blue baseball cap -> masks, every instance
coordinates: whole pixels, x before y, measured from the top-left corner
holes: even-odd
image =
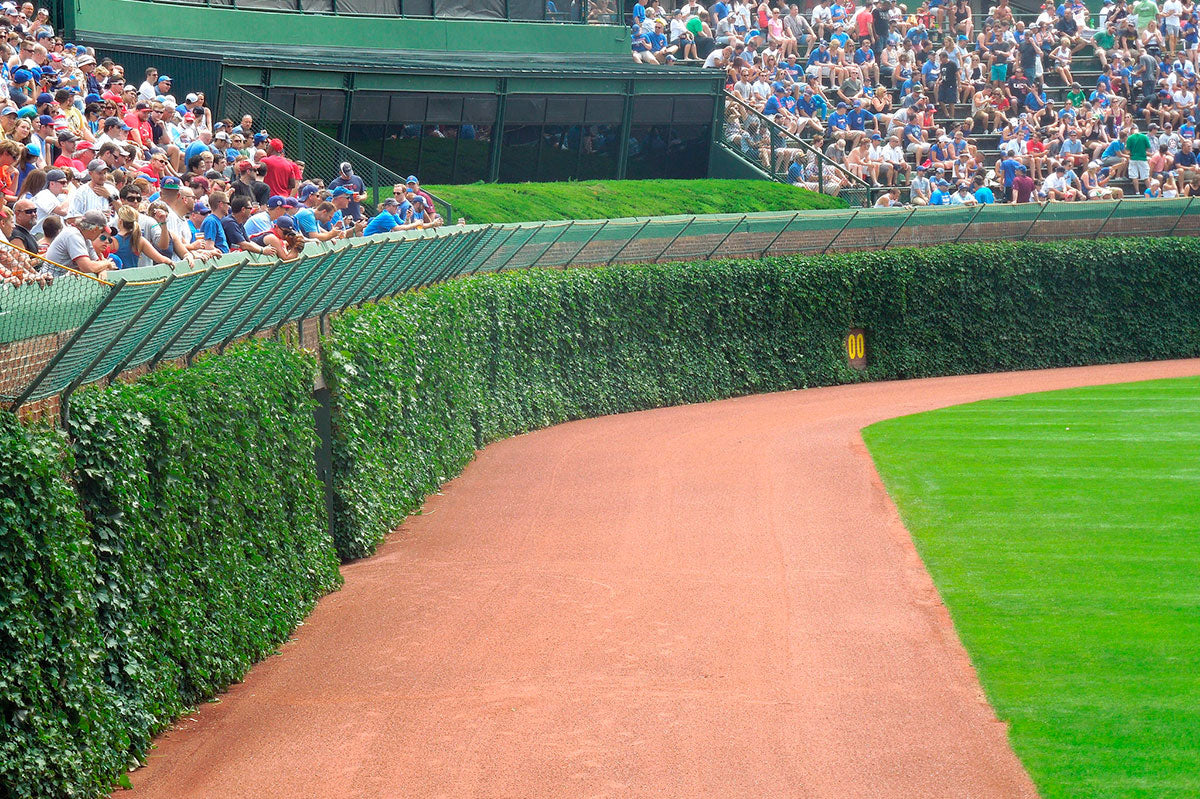
[[[100,95],[93,93],[89,93],[84,99],[85,104],[99,103],[103,103],[103,99]]]
[[[274,225],[281,230],[295,230],[295,221],[292,216],[285,214],[275,220]]]
[[[773,92],[785,92],[786,90],[784,86],[781,82],[775,82],[773,85]]]
[[[332,197],[347,196],[351,196],[355,193],[348,188],[344,186],[340,186],[332,191]]]
[[[320,188],[313,184],[306,184],[300,189],[299,196],[300,200],[306,200],[314,194],[319,192]]]
[[[207,215],[213,212],[205,199],[197,199],[193,205],[192,212]]]
[[[161,181],[161,187],[163,191],[172,190],[178,190],[181,186],[181,181],[176,176],[164,176]]]
[[[11,77],[13,82],[18,84],[27,82],[32,79],[32,74],[29,70],[22,68],[23,69],[18,69],[13,72]]]
[[[54,118],[48,115],[41,115],[37,117],[37,123],[40,125],[45,125],[52,126],[54,123]]]
[[[273,209],[286,206],[286,198],[278,195],[274,195],[269,197],[267,205],[268,209]]]
[[[418,179],[415,175],[411,175],[406,178],[406,183],[419,183]]]
[[[167,75],[161,75],[155,83],[169,83],[173,82],[172,78]]]
[[[48,104],[54,101],[53,95],[47,92],[41,92],[36,99],[36,104],[40,106]]]

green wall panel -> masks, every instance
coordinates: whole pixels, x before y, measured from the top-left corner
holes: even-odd
[[[200,33],[211,42],[261,43],[266,36],[271,44],[281,45],[338,47],[387,50],[418,42],[423,50],[449,52],[479,51],[513,53],[544,52],[607,54],[627,52],[629,38],[624,27],[571,24],[472,20],[442,20],[320,15],[289,12],[204,7],[151,2],[144,0],[89,0],[73,8],[74,30],[100,32],[109,36],[129,36],[134,41],[152,31],[154,36],[165,38],[195,39]]]

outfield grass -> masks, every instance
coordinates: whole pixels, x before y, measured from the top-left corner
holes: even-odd
[[[1011,741],[1045,799],[1062,797],[1188,799],[1200,796],[1200,379],[1189,378],[1044,393],[977,403],[882,422],[866,429],[863,436],[972,657],[988,696],[1000,717],[1011,723]]]
[[[456,217],[464,214],[471,223],[491,223],[577,219],[596,219],[659,215],[717,213],[746,213],[760,211],[788,211],[847,207],[844,201],[796,187],[760,180],[706,180],[597,181],[542,183],[445,185],[424,186],[435,195],[451,203]]]

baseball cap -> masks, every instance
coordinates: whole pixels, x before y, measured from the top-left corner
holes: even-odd
[[[415,175],[411,175],[406,178],[406,183],[419,183],[418,179]]]
[[[777,92],[782,92],[786,91],[786,90],[783,84],[779,82],[773,83],[773,91],[779,93]]]
[[[110,166],[101,159],[97,158],[90,161],[87,166],[88,172],[103,171],[108,171]]]
[[[46,174],[46,178],[48,182],[63,182],[67,180],[65,173],[59,169],[51,169]]]
[[[246,172],[254,170],[255,168],[253,164],[247,160],[244,160],[237,163],[237,172]]]
[[[172,176],[164,176],[161,180],[161,187],[162,191],[174,191],[180,189],[181,185],[179,178]]]
[[[285,214],[276,219],[274,223],[276,227],[282,230],[295,230],[295,221],[292,216]]]
[[[206,215],[212,213],[212,211],[205,199],[197,199],[192,208],[192,212]]]
[[[340,186],[332,191],[332,197],[347,196],[351,196],[355,193],[352,190],[344,186]]]
[[[306,184],[299,190],[299,197],[301,201],[306,200],[314,194],[321,190],[314,184]]]
[[[392,197],[384,200],[382,205],[387,206],[398,206],[399,204],[396,198]]]
[[[198,102],[198,95],[194,93],[188,93],[185,98],[185,102],[189,103],[193,103]]]
[[[0,116],[17,115],[18,112],[16,108],[11,106],[7,106],[0,112]]]
[[[173,82],[172,78],[168,75],[160,75],[156,83],[169,83]]]
[[[300,203],[298,199],[294,197],[284,197],[284,204],[289,208],[300,208]]]
[[[342,162],[339,167],[339,171],[343,174],[349,175],[352,171],[352,166],[350,162]]]
[[[36,107],[32,105],[27,105],[19,109],[17,113],[18,117],[30,119],[38,116]]]
[[[42,92],[37,96],[36,104],[40,106],[48,104],[54,101],[53,95],[47,92]]]
[[[411,201],[414,203],[424,203],[425,199],[421,194],[415,194]]]
[[[97,210],[88,210],[79,217],[79,225],[88,228],[103,228],[107,227],[107,220],[104,214]]]
[[[44,125],[51,126],[55,123],[52,117],[48,115],[40,115],[36,118],[39,125]]]
[[[270,149],[276,152],[282,152],[284,148],[284,144],[280,139],[276,138],[272,138],[269,142]]]
[[[269,197],[267,205],[268,209],[273,209],[286,206],[286,198],[278,195],[273,195]]]

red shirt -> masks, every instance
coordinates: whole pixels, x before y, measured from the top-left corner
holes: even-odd
[[[60,154],[53,164],[54,167],[63,168],[69,167],[79,172],[86,172],[86,165],[80,160],[72,158],[64,154]]]
[[[287,196],[293,194],[289,182],[294,179],[298,184],[301,178],[299,167],[281,154],[264,157],[260,162],[266,166],[267,170],[264,181],[268,186],[272,195]]]
[[[1018,175],[1013,181],[1012,188],[1016,195],[1017,203],[1025,203],[1030,201],[1031,196],[1035,189],[1035,183],[1033,179],[1026,175]]]
[[[126,125],[130,126],[131,129],[137,130],[140,136],[141,144],[146,147],[153,145],[153,130],[149,121],[140,119],[136,111],[131,111],[125,115],[124,120]]]

